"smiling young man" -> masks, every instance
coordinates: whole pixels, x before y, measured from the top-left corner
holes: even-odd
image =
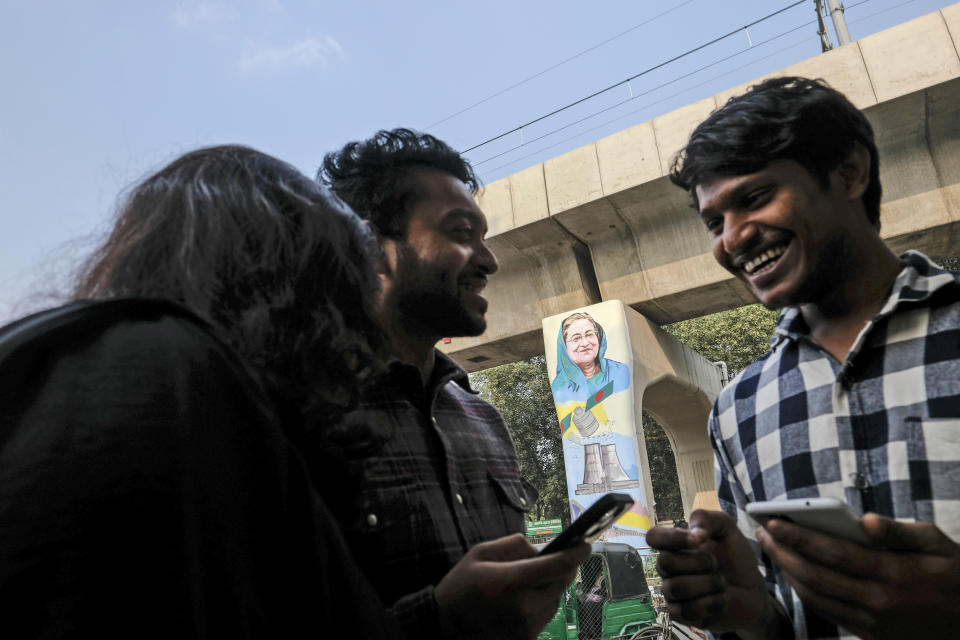
[[[743,371],[719,396],[709,422],[722,512],[693,512],[689,530],[653,529],[646,540],[661,551],[659,566],[672,615],[707,628],[766,638],[902,637],[916,629],[947,638],[960,624],[960,360],[960,274],[940,269],[919,253],[893,254],[879,236],[880,187],[877,150],[869,122],[845,97],[819,81],[791,77],[768,80],[733,99],[698,126],[674,164],[671,180],[689,192],[712,239],[715,260],[747,285],[761,304],[783,308],[769,353]],[[776,519],[762,528],[744,512],[748,502],[815,496],[838,497],[863,516],[860,524],[874,545],[870,549]]]
[[[388,337],[393,357],[388,373],[363,395],[360,406],[334,435],[345,447],[322,437],[305,448],[319,487],[330,500],[358,563],[410,638],[532,638],[555,613],[560,595],[589,551],[588,545],[540,558],[522,536],[524,519],[538,495],[522,477],[513,445],[500,414],[471,390],[466,373],[434,346],[444,336],[477,336],[486,329],[484,287],[499,265],[484,241],[488,222],[472,197],[479,185],[469,164],[441,140],[405,129],[385,131],[326,156],[320,177],[373,228],[384,252],[379,270],[381,289],[375,314]],[[343,464],[331,463],[330,452],[340,450]],[[337,478],[331,477],[331,469],[343,469]]]

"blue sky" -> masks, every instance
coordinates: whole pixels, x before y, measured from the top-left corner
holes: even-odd
[[[228,142],[248,144],[291,162],[312,176],[325,152],[386,127],[405,126],[423,129],[526,78],[536,77],[429,130],[463,150],[672,58],[793,3],[789,0],[686,0],[520,1],[296,2],[292,0],[48,1],[4,1],[0,32],[0,213],[0,323],[46,303],[64,289],[64,278],[108,227],[121,191],[176,156],[195,147]],[[799,6],[569,110],[469,153],[485,183],[739,83],[820,53],[814,20],[812,1]],[[944,0],[847,0],[847,21],[855,39],[951,4]]]

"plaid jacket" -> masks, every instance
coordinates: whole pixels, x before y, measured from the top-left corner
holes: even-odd
[[[433,377],[425,388],[418,368],[394,361],[385,379],[362,398],[360,407],[348,415],[341,430],[352,438],[361,433],[371,434],[372,448],[346,449],[346,460],[338,478],[331,478],[329,467],[314,475],[324,496],[341,495],[329,498],[355,559],[409,637],[430,638],[439,633],[433,587],[477,543],[523,531],[525,515],[537,499],[537,491],[522,478],[513,443],[499,412],[470,389],[467,374],[444,354],[437,352]]]
[[[722,509],[737,520],[740,529],[756,546],[754,532],[758,524],[744,512],[747,502],[828,495],[846,501],[858,514],[871,511],[906,521],[931,521],[952,538],[960,542],[960,273],[940,269],[919,253],[909,252],[900,258],[905,264],[880,311],[860,333],[845,361],[838,362],[811,339],[799,309],[787,308],[782,312],[769,353],[743,371],[719,396],[708,424],[715,453],[718,492]],[[849,637],[834,625],[805,609],[778,569],[763,556],[762,564],[769,587],[793,619],[797,638]]]

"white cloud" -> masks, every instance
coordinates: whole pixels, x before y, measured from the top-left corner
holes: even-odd
[[[239,70],[243,73],[247,73],[259,71],[275,71],[294,68],[308,68],[319,64],[324,66],[332,55],[342,56],[342,47],[335,39],[328,35],[318,38],[310,37],[286,47],[277,47],[248,45],[238,64]]]
[[[179,2],[174,9],[172,17],[173,22],[176,27],[182,29],[203,25],[212,25],[221,24],[230,20],[235,16],[235,9],[227,4],[202,0],[189,0]]]

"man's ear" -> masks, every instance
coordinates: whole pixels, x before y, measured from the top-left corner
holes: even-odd
[[[871,169],[871,159],[869,151],[860,142],[855,142],[854,147],[848,156],[841,164],[839,168],[839,174],[843,182],[847,197],[851,201],[861,199],[869,185]]]

